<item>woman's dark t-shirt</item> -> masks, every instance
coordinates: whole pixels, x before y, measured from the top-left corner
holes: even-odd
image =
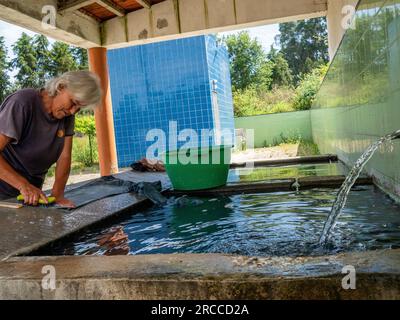
[[[23,176],[32,184],[41,189],[46,174],[48,170],[58,159],[63,149],[65,136],[70,136],[74,134],[74,116],[67,117],[61,120],[55,119],[45,111],[39,90],[31,89],[22,89],[7,97],[0,107],[0,133],[12,139],[1,154],[4,158],[14,169],[17,172]],[[19,191],[14,188],[4,181],[0,180],[0,194],[11,196],[18,195]]]

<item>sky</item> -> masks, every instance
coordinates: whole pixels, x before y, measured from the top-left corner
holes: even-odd
[[[262,45],[265,51],[269,52],[271,45],[274,44],[274,39],[277,34],[279,34],[279,27],[278,23],[273,25],[269,25],[247,29],[237,30],[228,32],[220,33],[220,35],[228,35],[237,33],[244,30],[248,31],[252,38],[257,38]],[[8,57],[13,58],[14,56],[12,52],[12,44],[14,44],[21,35],[24,32],[31,36],[35,35],[36,33],[18,26],[10,24],[6,22],[0,20],[0,36],[3,36],[8,50]],[[14,77],[14,72],[10,75]],[[54,40],[49,39],[51,43]]]
[[[15,56],[14,55],[12,51],[12,46],[18,39],[22,34],[24,32],[30,36],[33,36],[38,34],[29,30],[0,20],[0,36],[4,36],[5,44],[7,48],[8,52],[8,58],[11,59]],[[16,72],[15,70],[10,73],[10,75],[12,78],[15,76]],[[51,42],[55,41],[49,38],[49,39],[50,43]]]
[[[274,24],[272,25],[268,25],[247,29],[237,30],[229,32],[220,33],[220,35],[228,35],[237,33],[241,31],[248,31],[251,37],[253,38],[257,38],[258,40],[262,45],[264,49],[267,53],[270,51],[271,45],[275,44],[274,45],[276,49],[277,47],[274,40],[275,36],[279,34],[279,24]]]

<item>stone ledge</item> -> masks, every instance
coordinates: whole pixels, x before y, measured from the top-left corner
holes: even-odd
[[[400,249],[348,253],[333,256],[292,258],[288,257],[253,257],[213,254],[187,254],[120,256],[23,257],[10,259],[0,263],[0,299],[400,299]],[[352,265],[356,268],[357,290],[344,290],[340,284],[344,275],[341,271],[345,265]],[[44,265],[54,266],[56,273],[56,291],[42,290],[41,283],[43,275],[41,271]]]

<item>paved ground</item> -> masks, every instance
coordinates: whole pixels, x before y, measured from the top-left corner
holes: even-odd
[[[70,175],[69,179],[68,180],[67,185],[79,183],[79,182],[91,180],[100,177],[100,173],[91,173],[89,174],[82,174]],[[54,183],[55,178],[54,176],[52,177],[47,177],[45,181],[43,186],[43,190],[51,190]]]
[[[265,148],[260,148],[249,150],[237,152],[233,153],[231,158],[233,162],[241,162],[257,160],[263,160],[284,159],[298,156],[298,152],[299,144],[283,144],[282,145],[273,147]]]

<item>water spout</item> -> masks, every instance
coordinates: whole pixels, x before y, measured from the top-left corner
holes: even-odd
[[[363,169],[366,164],[370,159],[379,146],[387,142],[400,138],[400,129],[390,134],[384,136],[369,146],[366,150],[357,161],[347,176],[344,182],[340,188],[337,196],[331,211],[326,221],[321,235],[319,241],[319,245],[325,245],[329,239],[332,230],[336,224],[338,218],[340,214],[346,203],[348,195],[352,187],[361,173]]]

